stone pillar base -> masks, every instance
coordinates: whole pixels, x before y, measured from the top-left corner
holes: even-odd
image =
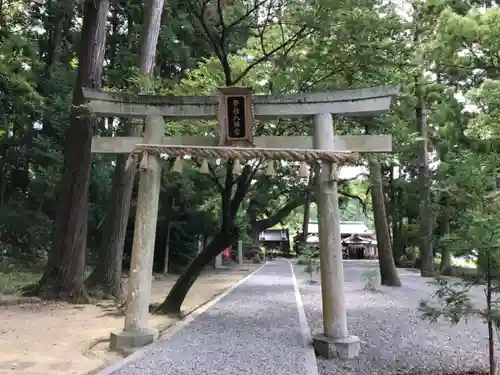
[[[158,336],[158,332],[154,330],[150,330],[146,331],[122,331],[119,333],[110,333],[110,349],[118,352],[124,355],[128,355],[132,353],[137,349],[152,343]]]
[[[328,337],[324,335],[316,335],[313,339],[313,346],[317,356],[327,359],[339,358],[344,359],[351,359],[357,357],[360,351],[360,339],[356,336],[350,336],[344,339],[336,339]]]
[[[243,265],[243,246],[242,241],[238,241],[237,253],[237,257],[238,263],[239,265]]]
[[[215,258],[214,268],[218,269],[222,267],[222,254],[218,254]]]

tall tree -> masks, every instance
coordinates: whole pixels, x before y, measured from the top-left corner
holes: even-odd
[[[73,107],[71,111],[70,124],[66,134],[63,173],[59,191],[59,201],[55,225],[54,239],[48,262],[42,278],[39,282],[39,292],[48,297],[80,301],[87,299],[84,283],[84,274],[87,246],[87,215],[88,195],[91,161],[91,146],[93,130],[97,125],[96,120],[88,114],[83,107],[85,103],[82,93],[82,87],[100,90],[103,70],[106,36],[106,25],[109,0],[85,0],[83,7],[83,21],[79,54],[79,63],[77,77],[73,93]]]
[[[371,193],[377,241],[380,273],[381,277],[381,284],[389,286],[401,286],[401,282],[399,277],[397,271],[392,250],[386,211],[382,179],[381,168],[380,164],[375,157],[369,155],[369,164],[371,187]]]
[[[136,156],[118,155],[113,178],[113,184],[108,212],[105,221],[105,227],[100,248],[100,260],[87,280],[87,285],[97,286],[105,293],[120,299],[122,293],[121,280],[123,251],[132,193],[137,167]],[[164,6],[164,0],[149,0],[144,16],[141,33],[138,62],[139,72],[144,75],[148,75],[152,73],[155,63],[155,59],[162,14]],[[125,136],[139,136],[142,128],[138,123],[126,123]]]
[[[420,242],[421,276],[432,276],[434,259],[432,245],[433,215],[431,207],[430,181],[427,124],[426,95],[424,71],[422,56],[417,56],[416,61],[415,78],[414,76],[416,102],[415,107],[415,120],[416,130],[419,135],[417,157],[419,169],[418,174],[418,178],[420,202]],[[423,2],[417,1],[413,5],[413,42],[416,47],[424,41],[422,28],[423,10]],[[415,51],[421,51],[417,47]]]
[[[234,86],[241,83],[253,69],[269,61],[279,53],[285,51],[292,51],[297,44],[312,34],[314,29],[311,25],[311,13],[303,11],[299,12],[294,1],[272,1],[258,1],[250,3],[238,2],[230,6],[219,1],[214,4],[209,1],[204,1],[200,4],[191,5],[190,10],[193,22],[213,48],[223,74],[222,84],[226,86]],[[260,162],[253,165],[246,164],[240,176],[233,176],[234,159],[226,163],[223,183],[212,167],[212,177],[221,195],[221,225],[219,231],[212,240],[191,262],[178,279],[163,302],[157,309],[162,312],[178,314],[188,292],[206,265],[218,254],[233,243],[239,236],[237,216],[240,207],[260,166]],[[231,56],[239,47],[238,42],[248,39],[249,35],[254,37],[250,40],[261,47],[257,55],[247,59],[244,67],[232,65]],[[302,18],[297,16],[303,14]]]

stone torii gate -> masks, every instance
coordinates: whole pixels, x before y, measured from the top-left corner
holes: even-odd
[[[124,329],[121,333],[111,333],[111,349],[128,350],[151,343],[157,334],[148,327],[148,321],[153,259],[161,173],[159,154],[174,156],[190,155],[244,159],[283,159],[309,161],[321,160],[321,172],[317,180],[318,198],[321,278],[324,333],[314,338],[315,350],[324,358],[340,357],[349,358],[357,356],[360,348],[360,339],[348,334],[345,300],[337,184],[338,164],[353,162],[356,152],[392,152],[392,139],[390,135],[334,136],[333,117],[376,116],[388,111],[399,90],[397,86],[389,86],[331,92],[272,96],[253,95],[248,88],[221,88],[218,96],[158,96],[100,92],[83,89],[83,94],[93,115],[100,117],[143,118],[145,122],[143,137],[93,137],[92,153],[109,153],[142,154],[137,206]],[[252,138],[252,119],[266,120],[279,118],[313,117],[314,132],[312,137],[296,136],[269,136]],[[191,136],[165,137],[165,121],[193,119],[217,119],[221,122],[220,138]]]

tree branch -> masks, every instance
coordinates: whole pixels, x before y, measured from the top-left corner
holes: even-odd
[[[305,195],[301,195],[301,196],[295,199],[291,200],[286,204],[279,209],[271,216],[267,218],[251,223],[250,229],[254,233],[259,233],[283,221],[291,212],[305,203],[307,199],[306,199]]]
[[[342,179],[338,181],[339,186],[340,185],[343,184],[347,182],[356,180],[360,177],[369,177],[369,175],[365,173],[360,173],[358,174],[352,178],[348,179]]]
[[[251,165],[245,165],[242,172],[241,177],[238,181],[236,185],[236,190],[233,198],[230,203],[230,212],[231,218],[235,218],[238,212],[240,205],[245,197],[247,193],[249,185],[247,180],[251,180],[252,173],[253,171]]]
[[[223,13],[221,0],[217,0],[217,12],[221,29],[220,34],[219,42],[220,54],[219,59],[223,69],[225,80],[226,86],[232,86],[232,73],[231,68],[229,62],[228,52],[226,48],[226,41],[229,28],[225,25]]]
[[[213,168],[209,163],[208,165],[210,175],[209,175],[212,180],[215,184],[218,190],[221,195],[224,194],[224,189],[219,179],[216,174],[215,170]]]
[[[215,171],[211,165],[212,164],[208,163],[209,173],[209,178],[213,181],[216,186],[218,190],[221,195],[224,194],[224,189]],[[196,159],[193,158],[194,164],[195,162],[199,169],[201,166],[200,162]],[[173,158],[174,160],[176,159],[174,158]]]
[[[339,190],[339,195],[341,195],[351,199],[353,199],[359,202],[362,208],[363,212],[366,216],[368,216],[366,204],[362,198],[356,195]]]
[[[252,180],[253,180],[261,165],[262,161],[259,160],[252,166],[252,170],[253,169],[248,178],[247,183],[247,190],[250,188]]]
[[[228,160],[226,164],[226,173],[224,187],[222,197],[222,223],[223,231],[227,231],[230,229],[232,220],[231,211],[232,202],[231,195],[232,197],[233,177],[232,172],[233,164],[233,160]]]
[[[256,3],[254,6],[247,10],[247,12],[238,18],[227,26],[227,29],[230,29],[238,25],[249,17],[253,13],[258,10],[261,6],[265,4],[268,0],[263,0],[261,1]]]
[[[264,54],[259,58],[254,61],[248,65],[240,75],[233,81],[233,85],[237,84],[241,80],[256,66],[269,59],[272,55],[281,50],[285,48],[289,45],[296,42],[296,41],[310,34],[305,31],[308,29],[308,25],[303,25],[296,33],[285,42],[274,48],[270,51]]]
[[[204,35],[205,39],[212,47],[214,52],[222,63],[223,53],[219,49],[218,41],[212,34],[205,20],[204,14],[206,14],[207,6],[210,0],[205,0],[202,4],[200,13],[198,12],[195,6],[191,2],[188,6],[188,11],[195,20],[197,20],[202,29],[201,31],[198,26],[197,28],[200,32],[200,34]]]

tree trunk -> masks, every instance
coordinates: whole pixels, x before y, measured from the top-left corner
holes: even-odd
[[[304,210],[302,228],[302,235],[300,246],[304,248],[307,244],[308,230],[308,226],[310,219],[310,207],[311,203],[309,197],[309,193],[307,193],[306,200],[304,204]]]
[[[220,254],[223,250],[231,245],[237,238],[237,231],[226,232],[220,231],[209,243],[192,261],[177,280],[167,297],[158,307],[157,311],[163,313],[168,314],[179,315],[181,311],[181,306],[188,292],[205,267],[216,255]]]
[[[148,0],[149,6],[144,14],[143,25],[141,32],[140,48],[138,66],[140,72],[144,74],[151,74],[153,70],[155,63],[156,52],[161,20],[164,4],[164,0]]]
[[[442,214],[440,235],[443,236],[448,235],[450,232],[451,209],[450,205],[450,201],[447,196],[444,199],[444,204]],[[443,275],[451,275],[451,268],[452,264],[450,251],[445,247],[441,249],[441,254],[440,273]]]
[[[96,266],[87,279],[87,286],[92,289],[92,293],[101,293],[105,296],[112,296],[117,299],[121,299],[123,293],[121,280],[122,272],[123,250],[128,222],[131,197],[134,184],[134,179],[137,168],[137,162],[134,156],[129,157],[125,155],[118,155],[116,165],[113,175],[113,180],[111,196],[106,217]],[[126,126],[134,128],[130,133],[138,135],[141,130],[133,124],[127,124]]]
[[[5,29],[4,20],[4,14],[3,12],[4,8],[4,4],[3,0],[0,0],[0,32],[4,30]]]
[[[171,224],[170,220],[167,224],[166,233],[165,250],[164,257],[164,261],[163,274],[166,275],[168,274],[169,264],[169,259],[170,249],[169,244],[170,246],[171,228]]]
[[[311,193],[314,187],[314,181],[315,169],[316,162],[311,167],[311,172],[309,177],[308,186],[308,190],[306,194],[304,205],[304,211],[302,227],[302,237],[299,246],[301,248],[305,248],[307,245],[308,230],[308,226],[310,219]],[[299,249],[296,249],[300,251]]]
[[[398,275],[393,256],[386,213],[385,203],[380,165],[375,158],[369,157],[371,192],[372,202],[374,215],[378,249],[380,273],[381,277],[381,284],[389,286],[401,286],[401,282]]]
[[[73,1],[68,0],[63,2],[58,2],[55,9],[49,16],[52,28],[50,31],[50,37],[48,41],[48,46],[46,58],[46,68],[47,78],[50,79],[50,71],[53,66],[59,63],[60,59],[64,28],[64,23],[68,15],[72,14],[74,5]]]
[[[7,163],[8,147],[5,145],[1,145],[0,148],[0,206],[3,206],[6,202],[6,193],[8,181],[7,176],[7,170],[6,172]],[[9,136],[6,133],[5,137]]]
[[[414,77],[416,102],[415,109],[415,117],[416,129],[420,138],[417,154],[417,159],[419,163],[419,186],[420,208],[419,218],[420,230],[420,246],[421,268],[421,276],[426,277],[433,276],[433,265],[432,232],[432,220],[431,199],[429,181],[428,148],[427,123],[425,105],[425,92],[423,71],[417,71]],[[421,30],[420,21],[422,9],[420,3],[413,4],[414,28],[413,41],[415,45],[421,44]]]
[[[164,260],[163,274],[166,275],[168,274],[169,263],[170,245],[171,232],[172,222],[171,220],[167,218],[166,231],[165,249]],[[171,208],[170,212],[172,213],[174,211],[175,203],[175,198],[172,198],[172,201],[170,206]],[[199,239],[198,242],[199,244]]]
[[[59,1],[53,6],[51,0],[47,2],[48,15],[44,18],[44,22],[47,32],[47,36],[42,48],[40,48],[40,60],[45,61],[44,71],[39,77],[39,87],[42,95],[46,96],[49,101],[53,99],[53,94],[51,85],[54,83],[51,80],[52,74],[56,69],[60,61],[63,48],[63,42],[68,30],[64,28],[69,18],[70,23],[75,13],[74,10],[75,2],[71,0],[66,1]],[[56,135],[57,133],[51,120],[49,115],[45,113],[43,119],[43,125],[41,132],[48,137],[60,140]],[[50,164],[50,160],[45,161]]]
[[[401,197],[401,190],[396,184],[396,180],[394,180],[394,167],[392,167],[391,180],[390,184],[391,200],[391,208],[392,214],[391,213],[392,234],[392,246],[393,256],[395,260],[396,265],[398,265],[400,261],[402,256],[404,255],[405,249],[403,238],[403,223]]]
[[[117,183],[113,185],[111,196],[115,198],[111,200],[107,217],[109,222],[103,236],[100,252],[102,259],[89,278],[88,284],[98,288],[120,299],[122,293],[121,282],[123,249],[129,216],[130,204],[137,166],[135,160],[127,163],[128,155],[120,155],[117,159],[115,174]],[[164,0],[151,0],[144,15],[143,28],[141,32],[140,51],[138,63],[139,71],[144,74],[149,74],[153,71]],[[142,126],[132,123],[126,127],[126,136],[140,136]]]
[[[486,291],[487,313],[488,342],[489,358],[489,366],[490,364],[489,373],[491,375],[497,375],[496,367],[497,368],[496,360],[495,347],[495,330],[492,313],[492,307],[495,303],[492,297],[493,297],[494,289],[492,281],[493,276],[492,274],[491,253],[487,251],[487,265],[486,274],[487,282]]]
[[[405,253],[405,243],[404,239],[403,220],[402,213],[398,210],[396,219],[393,224],[393,253],[395,260],[396,265],[398,265],[398,262],[402,257]]]
[[[39,284],[41,294],[48,298],[65,299],[78,302],[86,300],[86,294],[84,284],[84,273],[86,253],[87,219],[88,190],[91,164],[91,150],[92,134],[96,121],[85,113],[79,112],[79,107],[84,104],[81,87],[100,89],[103,69],[106,35],[106,23],[109,0],[86,0],[84,6],[81,44],[79,54],[79,67],[73,97],[73,108],[71,112],[70,125],[67,132],[64,153],[64,163],[61,183],[59,193],[59,203],[55,223],[54,239],[47,266]]]
[[[232,174],[233,161],[231,159],[226,165],[226,174],[224,186],[218,182],[221,193],[222,207],[221,211],[222,217],[221,228],[219,232],[209,243],[191,262],[178,279],[170,291],[166,298],[156,311],[171,314],[180,314],[180,308],[189,290],[199,276],[206,265],[210,263],[212,259],[236,241],[239,237],[238,228],[236,222],[236,217],[242,201],[244,200],[257,169],[252,169],[248,164],[244,167],[242,173],[236,181],[236,187],[233,198],[231,199],[232,191],[235,184],[234,177]]]
[[[419,160],[419,185],[420,207],[420,245],[421,267],[421,275],[425,277],[433,276],[433,260],[432,237],[432,222],[431,199],[429,185],[429,173],[427,143],[427,130],[423,98],[423,93],[419,93],[418,103],[415,109],[416,115],[417,130],[421,138],[419,148],[418,158]]]

